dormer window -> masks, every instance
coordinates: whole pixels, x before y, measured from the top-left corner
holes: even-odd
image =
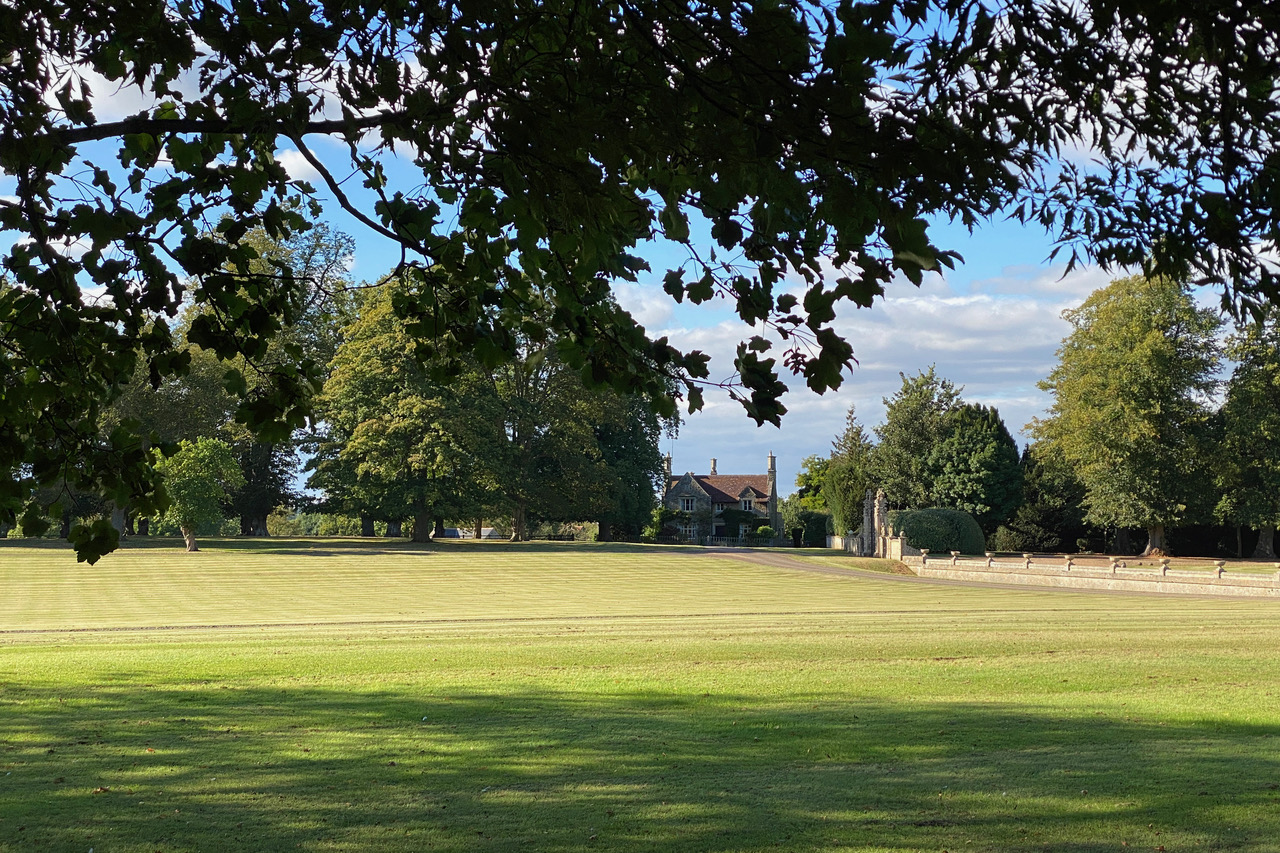
[[[741,506],[742,510],[747,511],[753,511],[753,502],[751,498],[746,498],[741,500]]]
[[[684,497],[680,499],[681,510],[685,512],[693,512],[695,508],[695,498],[691,497]]]

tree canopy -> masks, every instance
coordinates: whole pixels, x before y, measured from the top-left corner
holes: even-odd
[[[1007,521],[1021,503],[1023,479],[1017,446],[996,409],[982,405],[964,403],[948,412],[942,425],[940,440],[930,451],[925,463],[933,506],[965,511],[975,518],[986,535],[991,535],[1002,522]]]
[[[196,535],[200,526],[221,520],[223,516],[223,505],[233,490],[243,484],[243,476],[230,448],[226,443],[211,438],[200,438],[194,441],[183,440],[175,454],[161,461],[157,467],[164,478],[165,487],[171,502],[164,516],[180,527],[188,551],[197,551]]]
[[[932,506],[932,481],[929,469],[929,457],[948,434],[948,414],[962,404],[959,389],[950,381],[937,375],[935,365],[911,377],[901,374],[902,386],[892,397],[883,399],[886,408],[885,421],[873,429],[878,440],[870,459],[871,479],[875,487],[883,489],[889,502],[896,507],[914,509]]]
[[[1258,528],[1260,533],[1255,557],[1274,557],[1274,531],[1280,520],[1280,319],[1273,310],[1262,323],[1239,328],[1228,338],[1225,355],[1237,364],[1227,384],[1221,411],[1222,444],[1216,461],[1220,494],[1218,514],[1228,520]]]
[[[398,279],[367,295],[356,319],[345,330],[319,403],[326,433],[316,443],[311,486],[324,490],[328,506],[385,520],[414,517],[414,538],[425,542],[433,519],[472,520],[503,515],[513,518],[514,538],[527,538],[527,520],[566,521],[598,519],[604,540],[614,530],[635,535],[650,517],[661,464],[658,442],[663,423],[641,399],[585,386],[580,376],[559,359],[553,338],[531,326],[519,359],[490,369],[472,361],[448,378],[439,377],[440,360],[408,332],[408,324],[396,316],[393,306],[407,285]]]
[[[548,299],[561,360],[589,381],[652,396],[669,415],[680,397],[696,409],[708,379],[707,356],[650,336],[606,295],[611,285],[646,274],[655,242],[675,243],[686,258],[662,276],[674,300],[729,299],[744,323],[774,331],[743,336],[730,386],[755,420],[776,422],[783,413],[781,367],[818,392],[838,386],[854,351],[831,326],[839,304],[869,306],[896,274],[915,282],[956,259],[929,239],[929,217],[971,225],[1002,210],[1049,227],[1068,251],[1220,285],[1229,302],[1247,307],[1277,297],[1277,277],[1262,251],[1275,245],[1280,11],[1268,4],[1135,3],[1128,0],[890,0],[768,3],[622,2],[367,3],[312,0],[14,0],[0,7],[0,169],[14,185],[0,200],[0,229],[20,235],[2,260],[14,286],[0,295],[0,359],[5,419],[0,425],[1,513],[38,527],[34,491],[58,478],[122,502],[146,503],[156,480],[130,426],[102,436],[101,414],[138,369],[157,384],[188,366],[170,326],[185,299],[205,307],[190,342],[262,369],[269,382],[228,384],[243,396],[237,416],[271,442],[305,422],[322,365],[292,342],[286,363],[264,363],[268,341],[304,313],[290,269],[254,270],[253,228],[282,240],[305,225],[296,197],[318,205],[315,188],[288,175],[283,152],[298,152],[336,204],[403,252],[398,276],[414,284],[396,309],[445,358],[470,356],[489,366],[515,358],[530,306]],[[390,181],[391,160],[421,174],[410,182]]]
[[[1085,487],[1086,520],[1099,525],[1148,528],[1147,552],[1164,549],[1164,527],[1205,512],[1212,446],[1209,441],[1210,395],[1215,388],[1220,353],[1216,335],[1222,323],[1216,312],[1195,307],[1186,289],[1168,278],[1137,277],[1119,279],[1090,296],[1080,307],[1063,312],[1073,329],[1058,350],[1058,365],[1040,387],[1052,393],[1054,401],[1046,418],[1032,422],[1030,431],[1065,461]]]

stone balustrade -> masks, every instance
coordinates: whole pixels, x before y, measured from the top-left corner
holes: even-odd
[[[1274,563],[1275,573],[1228,571],[1225,560],[1206,561],[1212,568],[1174,568],[1170,559],[1143,560],[1114,557],[1091,559],[1077,555],[1038,555],[1029,552],[1001,555],[990,551],[968,557],[952,550],[943,560],[931,559],[929,551],[923,548],[918,557],[906,556],[903,561],[916,568],[919,576],[1030,585],[1170,593],[1280,597],[1280,562]]]

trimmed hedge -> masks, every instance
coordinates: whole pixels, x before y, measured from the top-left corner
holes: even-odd
[[[905,536],[908,544],[913,547],[928,550],[932,553],[955,551],[967,554],[982,554],[985,550],[985,539],[981,529],[974,517],[966,512],[950,509],[931,508],[926,509],[889,512],[889,523],[892,529]]]

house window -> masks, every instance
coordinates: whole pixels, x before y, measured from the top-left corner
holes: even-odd
[[[742,539],[747,537],[749,532],[747,524],[740,524],[739,529],[739,538]]]
[[[694,538],[695,534],[695,527],[691,524],[680,525],[680,531],[682,539],[690,540]]]
[[[695,498],[689,497],[680,498],[681,510],[685,512],[692,512],[695,508]]]
[[[752,499],[748,498],[749,499],[742,499],[741,504],[742,510],[747,511],[753,511],[753,503]]]

